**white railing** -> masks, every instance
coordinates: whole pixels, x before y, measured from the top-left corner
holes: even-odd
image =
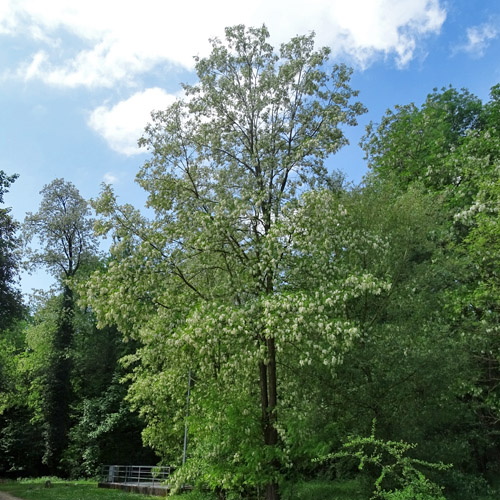
[[[104,483],[115,483],[143,485],[148,485],[152,486],[164,484],[172,471],[171,467],[159,466],[121,465],[105,465],[102,470],[101,481]]]

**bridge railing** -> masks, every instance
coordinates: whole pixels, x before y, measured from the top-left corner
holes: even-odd
[[[149,485],[155,486],[164,483],[173,471],[171,467],[159,466],[127,465],[106,465],[102,467],[101,482],[106,483],[119,483],[126,484]]]

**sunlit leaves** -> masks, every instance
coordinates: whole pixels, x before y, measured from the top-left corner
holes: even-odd
[[[38,213],[27,213],[23,226],[23,232],[26,243],[36,239],[39,245],[29,249],[29,264],[34,267],[45,266],[56,276],[66,279],[73,277],[80,267],[96,253],[96,242],[92,229],[93,224],[87,202],[83,199],[74,185],[61,179],[56,179],[41,189],[42,199]]]
[[[179,435],[185,416],[185,380],[189,369],[193,374],[191,425],[193,456],[190,467],[215,470],[208,483],[227,486],[228,471],[241,482],[243,469],[249,483],[277,482],[276,462],[287,463],[286,449],[278,445],[278,430],[285,437],[287,424],[278,424],[277,414],[297,398],[285,370],[276,371],[276,361],[287,360],[298,369],[317,361],[333,370],[342,360],[342,354],[360,333],[356,324],[345,316],[345,302],[362,293],[383,294],[389,287],[387,280],[344,268],[339,254],[355,252],[353,234],[348,230],[337,232],[337,224],[343,224],[344,210],[328,193],[301,197],[306,190],[332,186],[322,161],[347,143],[341,127],[354,124],[365,108],[351,100],[358,94],[349,87],[350,69],[329,65],[329,49],[315,50],[313,35],[296,37],[276,51],[269,45],[267,28],[228,27],[225,41],[213,40],[211,56],[195,59],[199,83],[184,87],[186,97],[165,110],[154,113],[141,142],[152,154],[136,178],[149,195],[147,204],[155,216],[149,221],[129,206],[118,206],[109,187],[93,204],[100,216],[99,232],[112,234],[113,244],[107,269],[94,275],[85,292],[101,324],[117,324],[124,334],[140,339],[143,346],[129,362],[138,361],[130,397],[148,420],[147,440],[164,452],[173,435]],[[235,447],[235,432],[243,425],[247,436]],[[226,430],[222,437],[214,425]],[[300,279],[306,272],[311,279]]]

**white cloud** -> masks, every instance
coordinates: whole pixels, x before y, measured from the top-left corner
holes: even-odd
[[[183,2],[163,2],[156,0],[129,1],[117,0],[5,0],[0,5],[0,35],[30,36],[39,43],[46,43],[50,50],[45,58],[32,65],[25,63],[20,68],[26,78],[37,78],[49,84],[65,86],[112,87],[119,83],[132,84],[137,76],[160,64],[173,64],[189,69],[193,66],[192,55],[208,52],[208,38],[223,35],[223,27],[240,23],[251,25],[268,24],[274,43],[284,41],[297,34],[316,31],[319,45],[330,45],[336,54],[349,54],[359,66],[366,67],[378,56],[393,57],[399,66],[404,66],[412,59],[419,44],[426,35],[438,33],[446,17],[445,11],[438,0],[310,0],[306,6],[302,0],[255,0],[251,2],[237,2],[233,0],[194,0]],[[69,34],[81,44],[74,52],[63,56],[57,42]]]
[[[307,29],[316,31],[318,44],[331,46],[335,54],[345,53],[351,56],[356,64],[365,68],[380,55],[394,57],[398,66],[402,67],[409,63],[414,56],[418,44],[426,35],[438,33],[446,17],[445,11],[440,5],[438,0],[335,0],[329,1],[315,1],[319,8],[313,18],[307,19]],[[302,23],[300,10],[297,8],[296,19]],[[297,22],[296,32],[305,31],[300,29]]]
[[[25,80],[29,80],[36,77],[40,71],[40,67],[46,62],[48,57],[45,51],[40,51],[33,55],[31,63],[27,64],[20,68],[19,74],[23,76]]]
[[[483,56],[485,51],[489,45],[491,41],[497,38],[500,32],[496,23],[485,23],[480,25],[471,27],[467,29],[467,43],[459,48],[477,57]]]
[[[145,126],[150,120],[151,111],[164,109],[175,101],[176,97],[159,88],[151,88],[142,92],[138,92],[129,98],[111,107],[101,106],[95,109],[90,115],[88,125],[103,137],[113,150],[126,155],[133,155],[142,153],[137,144],[138,139],[142,136]]]
[[[114,184],[118,183],[119,179],[117,176],[110,172],[106,172],[103,177],[103,182],[107,184]]]

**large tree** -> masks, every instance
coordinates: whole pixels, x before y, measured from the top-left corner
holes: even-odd
[[[62,289],[56,322],[53,326],[49,367],[46,376],[45,394],[43,400],[43,410],[45,422],[45,463],[54,474],[58,469],[61,456],[66,444],[69,424],[69,407],[71,396],[71,358],[69,353],[74,333],[74,319],[75,300],[71,281],[82,267],[95,257],[97,247],[92,228],[93,224],[88,203],[83,199],[74,185],[61,179],[56,179],[41,189],[42,199],[38,212],[27,214],[23,225],[24,237],[27,242],[34,240],[39,244],[29,251],[29,261],[33,267],[45,266],[57,280]]]
[[[221,466],[226,462],[237,464],[239,454],[246,451],[241,471],[250,483],[264,483],[267,500],[279,498],[278,483],[286,459],[277,410],[280,403],[278,389],[287,387],[278,369],[280,352],[294,334],[302,352],[296,360],[299,366],[311,362],[312,337],[301,343],[301,330],[315,336],[324,326],[330,333],[330,349],[323,349],[331,364],[335,333],[350,339],[356,330],[350,322],[340,324],[331,297],[325,325],[305,324],[304,315],[314,319],[313,310],[329,297],[324,290],[302,294],[285,288],[285,252],[308,252],[307,248],[293,248],[295,218],[305,211],[292,208],[302,193],[312,187],[326,187],[334,185],[322,162],[347,142],[341,127],[356,124],[356,117],[365,110],[351,99],[357,95],[349,86],[350,69],[331,64],[327,47],[315,51],[313,35],[296,37],[275,52],[268,40],[267,28],[228,27],[225,42],[212,39],[212,52],[207,58],[195,58],[199,83],[183,87],[186,97],[165,110],[156,112],[140,143],[153,153],[138,175],[138,183],[149,193],[148,206],[154,210],[154,220],[148,222],[129,206],[119,207],[109,188],[94,205],[104,217],[103,230],[115,229],[115,244],[111,250],[113,259],[106,273],[95,274],[87,295],[102,324],[116,322],[124,333],[140,338],[145,345],[136,358],[140,360],[134,391],[138,400],[149,394],[157,401],[142,409],[150,416],[150,440],[168,428],[177,429],[185,410],[177,411],[191,367],[194,381],[191,426],[192,442],[216,473],[205,477],[220,489],[244,481]],[[289,316],[291,331],[276,319]],[[161,422],[172,417],[173,423]]]

